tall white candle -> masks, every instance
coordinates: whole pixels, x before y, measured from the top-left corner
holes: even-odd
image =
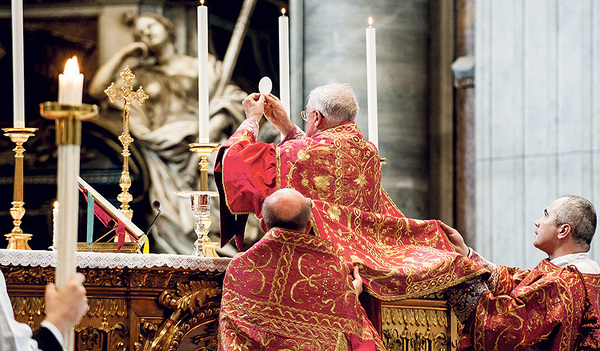
[[[25,124],[24,119],[25,115],[24,108],[24,62],[23,17],[23,5],[22,0],[12,0],[11,5],[12,31],[13,67],[13,98],[14,120],[14,128],[24,128]]]
[[[83,83],[84,77],[80,72],[76,56],[66,61],[64,72],[59,75],[59,90],[58,101],[60,104],[81,105],[82,101]]]
[[[198,37],[198,70],[199,108],[199,143],[209,143],[209,100],[208,53],[208,11],[202,0],[201,5],[197,7]]]
[[[378,126],[377,103],[377,83],[376,60],[376,33],[375,29],[372,25],[372,17],[369,17],[369,25],[366,29],[366,53],[367,75],[368,119],[368,133],[369,139],[378,149]]]
[[[279,18],[278,22],[279,26],[279,51],[280,95],[280,99],[287,114],[290,115],[290,65],[289,42],[289,17],[285,15],[286,10],[282,7],[282,14]]]
[[[80,166],[80,145],[67,144],[58,146],[58,169],[57,176],[58,200],[61,206],[58,217],[56,242],[57,260],[55,281],[58,287],[63,287],[76,272],[76,257],[78,222],[79,198],[77,175],[78,177]],[[67,335],[63,335],[65,342],[65,349],[68,351],[74,350],[74,331],[70,330]]]

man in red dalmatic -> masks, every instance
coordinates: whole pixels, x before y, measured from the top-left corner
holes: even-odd
[[[261,218],[263,201],[278,189],[291,188],[312,199],[313,230],[317,236],[332,243],[337,255],[347,264],[359,266],[367,293],[379,299],[364,306],[378,329],[377,301],[419,297],[437,292],[484,273],[485,269],[464,256],[453,252],[447,237],[436,220],[418,220],[406,218],[381,187],[381,169],[378,151],[373,144],[365,140],[354,119],[358,112],[358,103],[348,85],[334,83],[318,87],[311,91],[302,117],[306,122],[306,133],[292,123],[279,100],[274,95],[250,94],[243,103],[247,119],[221,148],[217,156],[215,178],[220,193],[221,245],[225,244],[235,236],[238,247],[242,248],[245,223],[249,212]],[[255,141],[263,114],[286,137],[277,145]]]
[[[224,278],[219,327],[220,350],[322,350],[385,351],[383,343],[363,310],[357,297],[357,289],[361,289],[360,277],[355,285],[350,275],[351,270],[336,254],[332,243],[311,234],[311,201],[294,189],[279,189],[267,198],[263,204],[261,227],[266,232],[265,236],[246,252],[236,255],[230,263]]]
[[[587,256],[596,227],[597,219],[593,204],[580,196],[566,195],[555,200],[545,209],[542,217],[535,221],[536,230],[533,245],[548,254],[548,258],[539,263],[532,271],[492,264],[466,246],[460,234],[453,228],[443,225],[457,251],[472,258],[491,272],[489,279],[482,281],[480,277],[470,280],[450,289],[446,293],[449,302],[457,316],[465,325],[458,350],[544,350],[557,351],[580,350],[600,350],[600,267]]]

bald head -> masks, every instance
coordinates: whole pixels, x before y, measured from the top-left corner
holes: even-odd
[[[276,191],[265,199],[262,209],[262,213],[265,229],[269,230],[274,227],[278,227],[296,231],[303,231],[309,226],[311,215],[311,207],[310,200],[306,198],[299,192],[293,189],[285,188]]]
[[[320,111],[326,119],[337,125],[347,122],[353,121],[358,113],[359,109],[358,103],[352,89],[349,84],[331,83],[313,89],[309,94],[307,104],[307,111],[312,110]]]

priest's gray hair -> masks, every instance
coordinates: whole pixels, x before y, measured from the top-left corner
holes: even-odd
[[[353,121],[358,113],[359,109],[357,100],[352,88],[349,84],[341,83],[331,83],[314,88],[308,95],[308,99],[307,106],[322,113],[324,117],[339,125],[346,122]]]
[[[582,197],[575,195],[564,195],[560,197],[566,199],[561,203],[556,211],[555,225],[568,224],[572,227],[573,239],[575,243],[588,250],[595,232],[597,223],[597,216],[593,204],[588,200]]]

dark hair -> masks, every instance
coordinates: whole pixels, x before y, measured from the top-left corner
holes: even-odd
[[[298,212],[289,218],[283,218],[281,215],[282,211],[274,206],[273,207],[269,201],[264,202],[262,210],[262,216],[266,226],[269,229],[276,227],[297,231],[301,231],[306,228],[311,218],[311,203],[309,199],[306,199],[305,203],[301,207]]]
[[[595,232],[597,223],[597,216],[593,204],[588,200],[579,196],[573,195],[564,195],[560,197],[565,199],[559,206],[556,212],[556,216],[555,225],[558,226],[562,224],[568,224],[572,227],[573,238],[574,242],[588,250]]]

